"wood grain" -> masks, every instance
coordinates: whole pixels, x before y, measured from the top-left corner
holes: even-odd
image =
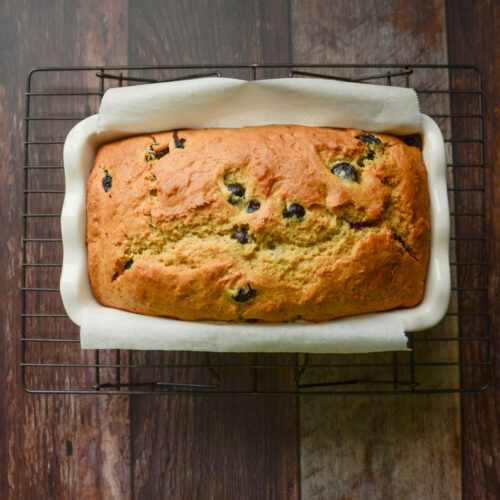
[[[131,430],[134,495],[138,498],[200,499],[205,498],[274,499],[299,498],[298,476],[297,407],[295,398],[277,397],[220,396],[210,397],[179,397],[131,398]],[[235,2],[219,1],[150,2],[146,11],[143,3],[130,2],[129,63],[166,64],[239,63],[289,61],[288,2],[267,2],[263,1]],[[223,373],[224,390],[262,390],[267,380],[253,369],[241,369]],[[203,355],[158,353],[134,354],[134,359],[168,363],[202,359]],[[253,364],[256,360],[254,355],[214,355],[216,362]],[[189,380],[189,373],[158,370],[154,375],[162,380]],[[223,75],[249,79],[249,71],[225,71]],[[191,380],[209,382],[210,375],[201,371]],[[270,356],[267,362],[290,360],[291,356]],[[282,380],[276,376],[273,381],[291,384],[293,380]]]
[[[21,2],[2,2],[0,44],[3,49],[0,55],[1,78],[0,165],[3,189],[0,201],[2,218],[0,256],[7,280],[1,280],[0,293],[3,338],[0,371],[4,383],[0,385],[0,399],[2,406],[0,413],[0,497],[13,499],[86,498],[126,498],[130,491],[128,424],[128,400],[122,397],[114,398],[28,395],[22,391],[19,375],[20,339],[21,214],[22,210],[24,88],[28,69],[40,65],[65,65],[125,61],[126,53],[117,34],[126,24],[126,5],[121,1],[108,6],[98,2]],[[61,163],[59,145],[32,148],[31,161],[47,159]],[[49,334],[55,338],[67,336],[76,330],[64,322],[52,321]],[[68,125],[59,123],[37,129],[40,134],[64,134]],[[35,307],[60,307],[58,296],[54,293],[47,304],[40,304],[40,297],[32,296],[28,301]],[[43,384],[61,387],[62,381],[55,370],[44,374]],[[36,201],[48,210],[60,208],[60,201],[54,196]],[[58,231],[58,220],[43,225],[30,223],[29,230]],[[51,248],[35,250],[33,246],[28,252],[28,257],[51,258]],[[77,356],[80,361],[89,360],[88,355],[73,351],[69,345],[58,352],[65,356]],[[33,345],[30,351],[34,357],[48,354],[45,345]],[[52,183],[59,182],[57,177],[46,176],[43,182]],[[36,109],[42,115],[48,111],[40,101]],[[76,78],[67,84],[85,85]],[[42,177],[31,177],[35,187]],[[28,279],[36,280],[35,274],[30,272]],[[37,330],[32,326],[31,335],[36,336]],[[28,210],[34,206],[30,199]],[[48,325],[37,325],[41,329]]]
[[[500,432],[499,428],[500,414],[500,372],[496,363],[498,362],[500,322],[500,305],[498,299],[498,291],[500,287],[500,263],[498,257],[500,253],[500,160],[497,152],[500,141],[500,132],[498,126],[500,115],[500,86],[497,75],[500,69],[500,52],[498,34],[500,27],[500,6],[498,2],[488,0],[472,3],[460,0],[446,2],[449,61],[455,64],[474,64],[482,71],[484,86],[484,136],[485,146],[487,227],[489,238],[487,243],[488,255],[488,264],[489,294],[491,317],[490,330],[492,340],[491,349],[494,367],[492,381],[493,387],[484,393],[472,394],[464,394],[461,399],[462,411],[463,471],[463,491],[465,499],[496,499],[500,494]],[[475,34],[473,39],[468,37],[466,31]]]
[[[289,62],[290,55],[289,10],[288,2],[284,0],[269,2],[262,0],[252,0],[245,2],[233,2],[229,0],[189,0],[181,2],[163,2],[156,0],[145,5],[142,1],[131,0],[129,22],[129,64],[206,64],[213,63],[246,64],[254,62]]]
[[[461,495],[460,432],[459,398],[454,395],[433,396],[402,396],[381,398],[377,396],[349,396],[338,398],[302,398],[300,408],[302,497],[320,499],[365,498],[458,499]],[[377,8],[367,8],[366,1],[337,1],[334,9],[327,1],[292,2],[293,61],[298,62],[311,60],[336,63],[447,63],[444,5],[440,0],[419,4],[397,0],[377,3]],[[428,75],[414,75],[412,85],[430,88],[447,88],[447,72]],[[439,355],[457,361],[457,347],[448,345]],[[448,112],[449,104],[447,99],[434,103],[434,112]],[[421,382],[428,382],[431,376],[443,377],[442,373],[420,372],[416,377]],[[458,386],[458,372],[451,371],[443,383]],[[390,362],[388,355],[371,355],[369,359]],[[456,324],[447,323],[446,329],[449,336],[456,332]],[[432,353],[419,352],[421,361],[432,357]],[[441,123],[444,133],[449,132],[449,124]],[[439,335],[440,330],[436,329],[427,335]]]

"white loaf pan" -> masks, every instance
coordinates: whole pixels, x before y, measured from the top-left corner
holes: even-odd
[[[81,325],[84,309],[91,304],[101,307],[93,296],[88,275],[85,237],[86,229],[86,185],[88,176],[92,168],[96,151],[100,145],[116,138],[103,134],[97,135],[98,115],[93,115],[78,123],[68,134],[64,147],[64,161],[66,189],[61,219],[63,247],[63,264],[60,285],[60,290],[64,306],[71,320],[77,325]],[[431,221],[431,253],[424,297],[422,302],[416,307],[363,315],[364,318],[384,319],[384,317],[401,319],[404,323],[406,332],[422,330],[435,326],[445,315],[448,307],[450,295],[449,241],[450,233],[450,218],[447,193],[446,176],[446,164],[444,142],[441,132],[434,120],[421,114],[424,140],[423,158],[428,172],[428,184],[430,195]]]

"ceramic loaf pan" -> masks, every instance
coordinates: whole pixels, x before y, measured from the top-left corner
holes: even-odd
[[[87,256],[85,240],[86,226],[86,184],[89,173],[92,168],[96,151],[100,145],[112,139],[104,134],[98,136],[97,129],[98,115],[93,115],[78,123],[70,132],[65,142],[64,155],[66,190],[61,220],[64,257],[60,287],[63,302],[69,316],[75,324],[80,325],[84,308],[92,303],[100,307],[92,293],[87,270]],[[430,195],[431,221],[431,250],[428,273],[423,301],[416,307],[385,312],[373,313],[365,316],[375,316],[380,320],[385,315],[403,319],[407,331],[416,331],[429,328],[437,324],[444,316],[448,307],[450,291],[449,250],[449,235],[450,229],[446,179],[446,164],[443,137],[437,124],[428,116],[422,114],[422,124],[424,140],[423,158],[428,171],[428,184]]]

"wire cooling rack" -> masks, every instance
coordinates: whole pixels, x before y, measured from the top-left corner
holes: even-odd
[[[22,259],[21,369],[23,388],[30,393],[103,394],[243,394],[266,395],[386,394],[481,391],[489,386],[491,375],[486,249],[484,153],[481,76],[474,67],[434,65],[369,65],[253,64],[246,65],[82,67],[37,68],[30,71],[27,78],[24,155],[24,189]],[[325,78],[410,87],[417,89],[422,111],[436,119],[446,140],[449,195],[452,221],[452,237],[450,255],[452,278],[452,297],[448,313],[440,325],[428,331],[409,333],[411,351],[352,355],[284,354],[236,354],[106,350],[81,351],[79,341],[79,330],[65,314],[58,289],[62,258],[60,215],[64,194],[64,175],[62,163],[62,149],[67,132],[77,121],[97,112],[102,95],[109,87],[194,78],[225,76],[251,80],[274,77]]]

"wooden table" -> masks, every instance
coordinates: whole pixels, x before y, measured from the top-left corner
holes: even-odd
[[[24,394],[19,381],[20,335],[19,327],[21,266],[22,156],[25,77],[29,67],[59,65],[244,63],[248,62],[387,63],[395,62],[473,64],[483,70],[484,82],[488,246],[492,347],[493,356],[499,343],[500,309],[496,295],[499,288],[500,182],[500,133],[497,124],[500,114],[500,42],[500,3],[490,0],[369,1],[365,0],[185,1],[54,1],[4,0],[0,6],[0,168],[2,184],[0,261],[3,265],[0,298],[3,337],[0,346],[0,497],[12,499],[157,499],[290,499],[384,498],[441,499],[494,499],[500,497],[500,399],[498,370],[493,370],[493,387],[484,393],[384,397],[354,396],[298,399],[293,397],[147,397],[45,396]]]

